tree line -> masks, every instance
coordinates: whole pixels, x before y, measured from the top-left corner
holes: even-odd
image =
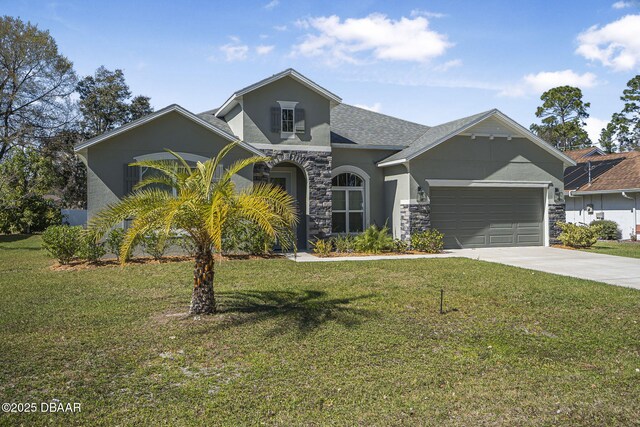
[[[542,120],[540,124],[532,124],[529,129],[544,140],[563,151],[592,146],[593,144],[585,129],[585,121],[589,116],[587,111],[591,103],[583,101],[583,95],[580,88],[569,86],[559,86],[551,89],[543,93],[541,97],[542,105],[538,107],[535,114]],[[613,114],[608,124],[601,131],[598,143],[603,150],[608,153],[621,152],[640,149],[640,75],[635,75],[627,84],[620,99],[623,103],[621,111]]]
[[[86,208],[86,168],[73,151],[74,144],[99,135],[152,112],[149,96],[133,96],[120,69],[110,70],[101,65],[93,75],[78,77],[71,61],[59,52],[57,44],[49,32],[14,17],[2,16],[0,20],[0,233],[26,232],[39,231],[51,223],[60,223],[60,208]]]

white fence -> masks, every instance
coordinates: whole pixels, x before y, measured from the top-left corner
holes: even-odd
[[[63,218],[61,223],[66,224],[73,226],[80,225],[85,226],[87,222],[87,210],[83,209],[62,209],[61,211]]]

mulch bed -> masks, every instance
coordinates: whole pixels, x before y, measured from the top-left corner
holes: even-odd
[[[409,250],[404,252],[394,252],[372,253],[353,252],[345,253],[332,252],[327,255],[321,255],[313,253],[311,255],[322,258],[331,258],[348,257],[357,256],[361,257],[372,256],[383,256],[406,255],[438,255],[436,254],[418,251]],[[444,251],[439,254],[445,253]]]
[[[73,261],[67,264],[61,264],[57,261],[49,268],[54,271],[72,271],[87,270],[106,267],[118,267],[122,265],[116,258],[104,259],[94,263],[83,261]],[[195,259],[190,256],[181,256],[165,256],[158,260],[151,257],[134,257],[125,264],[141,265],[146,264],[160,264],[182,262],[191,262]],[[236,254],[222,256],[220,255],[214,255],[215,261],[251,260],[281,258],[285,257],[280,254],[257,255]]]

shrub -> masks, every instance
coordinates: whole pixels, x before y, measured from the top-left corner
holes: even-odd
[[[444,245],[444,240],[443,242],[444,234],[435,229],[429,229],[424,231],[412,234],[411,237],[411,247],[415,250],[430,253],[438,253],[442,252]]]
[[[190,256],[196,256],[197,248],[195,243],[191,236],[184,234],[186,235],[180,235],[175,238],[177,244],[181,249],[184,252]]]
[[[125,231],[124,229],[118,227],[111,230],[107,236],[105,243],[107,248],[109,252],[113,254],[118,258],[120,257],[120,248],[124,239]]]
[[[620,231],[618,225],[615,221],[607,220],[595,220],[590,223],[590,226],[595,229],[598,239],[605,240],[615,240],[619,239],[620,235]]]
[[[104,243],[100,243],[96,242],[94,237],[86,233],[82,233],[80,240],[80,245],[76,253],[77,257],[83,260],[93,263],[97,262],[101,258],[105,255],[106,251]]]
[[[80,249],[82,244],[82,227],[78,226],[73,227],[65,225],[55,225],[47,228],[42,235],[43,247],[55,258],[62,264],[67,264],[74,258]]]
[[[353,252],[354,248],[354,237],[348,234],[342,235],[338,234],[333,240],[333,243],[335,247],[336,252],[341,253],[348,253]]]
[[[392,251],[398,253],[403,253],[407,251],[409,247],[408,243],[402,240],[398,239],[394,239],[393,242],[393,247]]]
[[[226,254],[236,252],[248,253],[254,255],[264,255],[272,252],[275,244],[272,238],[253,224],[245,221],[239,221],[227,226],[224,231],[223,237],[222,252]]]
[[[166,234],[161,232],[157,232],[153,231],[155,232],[150,232],[142,236],[141,241],[142,246],[144,251],[148,254],[152,256],[156,260],[161,259],[165,254],[168,248],[170,247],[172,240],[176,235],[172,233]]]
[[[117,227],[110,231],[105,241],[105,245],[108,252],[114,254],[119,260],[120,256],[120,249],[123,242],[126,231],[122,228]],[[127,259],[128,261],[131,257],[131,255],[135,249],[140,243],[140,239],[136,239],[133,244],[129,255]]]
[[[597,242],[597,234],[595,228],[585,225],[579,225],[568,223],[558,223],[558,225],[562,231],[558,238],[564,245],[576,248],[589,248]]]
[[[370,225],[365,231],[354,238],[354,249],[359,252],[370,253],[378,253],[392,250],[394,246],[393,239],[389,233],[389,230],[386,224],[381,228],[379,228],[375,225]]]
[[[333,250],[333,239],[317,239],[311,243],[313,253],[321,257],[328,256]]]

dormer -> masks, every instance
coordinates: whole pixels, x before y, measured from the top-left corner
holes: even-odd
[[[234,133],[243,140],[251,144],[278,145],[313,145],[330,146],[330,113],[332,108],[342,102],[339,97],[318,85],[293,69],[288,69],[236,92],[217,110],[216,116],[226,121]]]

